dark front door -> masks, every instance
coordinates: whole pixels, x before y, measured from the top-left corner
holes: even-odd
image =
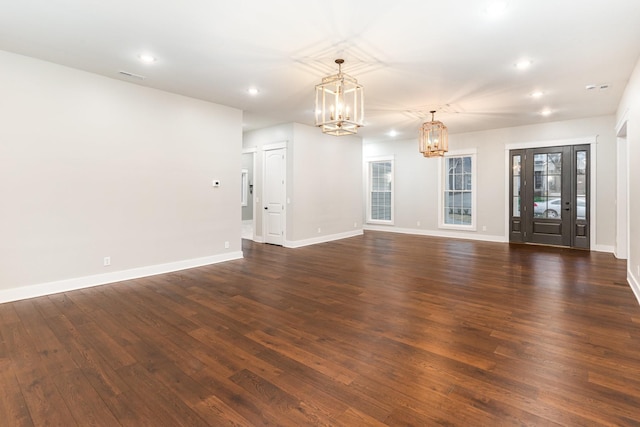
[[[511,174],[510,187],[510,242],[534,243],[589,249],[589,145],[581,145],[515,150],[510,151]]]

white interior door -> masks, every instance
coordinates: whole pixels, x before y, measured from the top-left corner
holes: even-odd
[[[263,214],[264,235],[265,243],[279,245],[283,245],[284,239],[284,212],[286,196],[285,185],[286,160],[285,157],[286,151],[283,147],[278,149],[266,150],[264,159]]]

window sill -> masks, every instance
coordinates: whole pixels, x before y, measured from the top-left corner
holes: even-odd
[[[389,225],[393,226],[395,222],[391,221],[379,220],[368,220],[367,219],[366,224],[379,225]]]
[[[464,225],[444,224],[439,224],[438,228],[441,229],[453,230],[468,231],[477,231],[477,227],[474,225]]]

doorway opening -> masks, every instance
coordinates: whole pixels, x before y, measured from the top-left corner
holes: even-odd
[[[254,180],[254,171],[255,167],[254,162],[255,150],[251,152],[243,152],[242,157],[241,182],[241,199],[242,223],[241,238],[251,240],[255,240],[255,221]]]

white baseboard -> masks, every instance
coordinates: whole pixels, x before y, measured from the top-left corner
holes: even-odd
[[[615,254],[615,248],[614,246],[604,245],[593,245],[591,249],[592,251],[609,253]]]
[[[364,229],[387,232],[392,232],[404,234],[411,234],[438,237],[455,238],[502,243],[508,243],[508,239],[504,236],[498,235],[492,235],[480,234],[473,232],[461,231],[457,232],[453,231],[437,230],[427,230],[415,229],[392,227],[381,225],[365,224]],[[611,253],[614,253],[614,246],[604,245],[596,245],[591,248],[592,251]]]
[[[429,230],[415,229],[391,227],[370,224],[366,224],[363,229],[367,230],[389,232],[405,234],[410,234],[427,236],[452,238],[473,240],[495,242],[504,243],[508,243],[508,241],[504,236],[480,234],[463,231],[458,232],[439,230]]]
[[[294,241],[285,241],[283,246],[289,248],[297,248],[316,244],[328,242],[361,235],[363,234],[363,229],[358,229],[352,231],[330,235],[319,236],[314,238],[302,240]]]
[[[640,305],[640,281],[639,283],[640,278],[635,278],[630,269],[628,269],[627,274],[627,280],[632,290],[633,291],[638,302]]]
[[[0,290],[0,303],[8,302],[37,297],[86,288],[117,282],[134,279],[198,267],[243,258],[243,253],[241,251],[212,256],[157,265],[143,267],[83,277],[15,288]]]

